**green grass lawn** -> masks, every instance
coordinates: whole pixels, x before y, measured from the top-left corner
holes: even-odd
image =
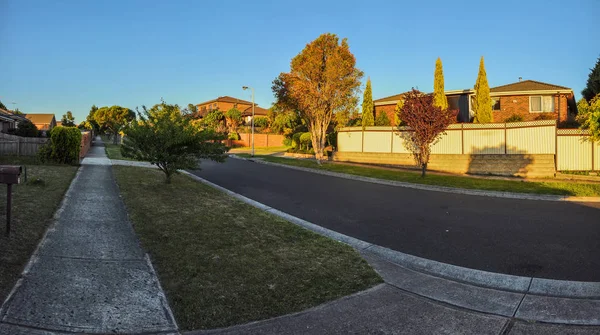
[[[285,146],[281,146],[283,147],[255,147],[255,155],[270,155],[275,154],[284,153],[291,147]],[[233,148],[228,152],[233,153],[244,153],[249,154],[251,151],[251,147],[240,147],[236,148]]]
[[[150,254],[178,323],[182,330],[219,328],[264,319],[302,310],[373,286],[383,281],[351,247],[313,233],[249,205],[243,203],[219,191],[183,175],[175,175],[171,184],[165,184],[163,174],[153,169],[114,166],[115,175],[135,229],[144,247]]]
[[[27,165],[28,182],[20,184],[13,186],[13,200],[11,226],[11,234],[9,238],[4,235],[6,218],[6,185],[0,185],[0,304],[3,302],[15,283],[50,223],[70,183],[76,172],[77,167],[64,165],[35,165],[38,161],[32,157],[1,157],[0,164],[6,164]]]
[[[120,150],[120,144],[113,144],[112,139],[109,139],[107,135],[101,135],[101,137],[104,143],[105,147],[105,151],[109,159],[124,160],[134,160],[134,159],[123,157]]]
[[[413,183],[471,189],[479,189],[483,190],[558,195],[581,196],[600,196],[600,184],[584,183],[555,182],[553,181],[545,182],[543,181],[535,182],[515,180],[504,180],[477,178],[473,178],[465,176],[454,176],[430,174],[421,179],[420,172],[416,172],[399,170],[393,170],[370,167],[345,165],[329,162],[325,162],[320,166],[313,160],[301,160],[277,157],[261,156],[263,160],[270,162],[316,169],[382,179]],[[239,156],[246,157],[250,156],[240,154]]]

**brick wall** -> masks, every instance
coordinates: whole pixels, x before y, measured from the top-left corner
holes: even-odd
[[[392,124],[393,125],[394,125],[395,115],[395,110],[396,104],[391,104],[389,105],[385,105],[375,106],[375,118],[383,112],[387,113],[388,118]]]
[[[283,135],[267,134],[257,134],[255,133],[254,137],[255,143],[255,147],[279,147],[284,145],[283,143],[284,137]],[[247,147],[251,146],[251,133],[240,133],[241,140],[236,141],[232,141],[231,144],[237,146]]]
[[[551,114],[554,119],[558,119],[560,113],[560,121],[563,121],[567,119],[567,114],[568,108],[567,103],[568,95],[562,94],[559,96],[554,96],[554,113],[530,113],[530,102],[529,95],[509,96],[500,96],[500,111],[493,111],[494,122],[504,122],[506,119],[515,114],[522,116],[524,121],[533,121],[542,114]]]
[[[81,146],[80,151],[80,158],[86,157],[85,156],[89,150],[92,142],[92,133],[88,131],[89,132],[82,132]]]

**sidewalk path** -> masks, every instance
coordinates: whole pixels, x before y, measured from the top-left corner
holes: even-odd
[[[0,334],[61,334],[65,332],[90,333],[164,334],[177,333],[177,327],[155,273],[147,256],[140,246],[129,220],[112,173],[111,161],[106,157],[101,139],[97,137],[65,197],[62,207],[57,213],[58,219],[49,229],[12,293],[0,310]]]

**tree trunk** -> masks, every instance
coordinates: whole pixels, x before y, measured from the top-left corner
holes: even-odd
[[[421,177],[424,178],[426,174],[427,164],[428,163],[422,163],[421,167],[422,169],[422,173]]]

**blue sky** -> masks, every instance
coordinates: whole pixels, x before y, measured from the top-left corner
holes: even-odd
[[[425,91],[432,91],[434,64],[438,55],[443,60],[446,90],[468,88],[474,86],[480,56],[484,56],[489,83],[494,86],[515,82],[520,77],[571,87],[579,98],[591,68],[600,54],[600,21],[595,16],[600,10],[600,0],[558,1],[554,0],[462,1],[221,1],[111,1],[64,1],[0,0],[0,74],[0,100],[10,108],[13,101],[21,111],[32,113],[55,113],[58,118],[68,110],[73,112],[78,123],[85,118],[91,106],[120,105],[131,108],[158,103],[161,97],[167,102],[185,105],[228,95],[250,100],[250,93],[241,89],[244,84],[256,89],[256,102],[267,109],[274,101],[270,83],[281,72],[288,71],[291,58],[300,52],[307,43],[327,31],[347,38],[361,70],[372,79],[374,99],[391,95],[416,87]]]

